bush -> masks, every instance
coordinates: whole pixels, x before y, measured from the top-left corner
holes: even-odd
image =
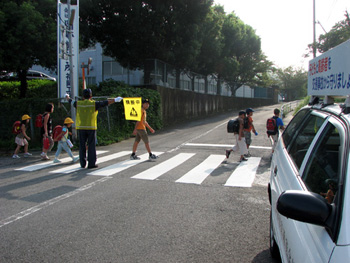
[[[48,80],[27,80],[28,87],[26,95],[26,98],[35,98],[39,97],[44,98],[50,98],[57,97],[57,82],[52,81]],[[0,100],[9,99],[15,99],[19,98],[20,90],[20,81],[5,81],[0,83]]]

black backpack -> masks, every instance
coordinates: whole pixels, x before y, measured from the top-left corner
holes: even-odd
[[[239,132],[239,128],[240,124],[238,118],[234,119],[233,119],[228,122],[227,127],[227,132],[230,133],[237,133]]]
[[[244,129],[248,129],[249,127],[249,121],[248,117],[245,117],[243,123],[243,127]]]

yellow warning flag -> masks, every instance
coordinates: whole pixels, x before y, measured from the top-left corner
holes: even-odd
[[[125,119],[128,120],[140,121],[141,119],[142,114],[141,107],[142,103],[142,98],[140,97],[133,97],[131,98],[123,98],[123,101],[125,113]]]

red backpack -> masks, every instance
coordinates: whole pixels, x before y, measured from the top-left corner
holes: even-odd
[[[60,125],[58,125],[54,127],[53,132],[53,139],[56,143],[56,141],[60,141],[63,136],[62,131],[62,126]]]
[[[278,131],[277,124],[277,117],[274,116],[268,119],[267,120],[266,127],[268,136],[272,135],[276,135]]]
[[[12,133],[17,135],[17,134],[21,133],[21,122],[19,121],[15,121],[13,124],[12,129]]]
[[[43,116],[42,114],[38,114],[36,117],[35,122],[35,127],[39,128],[43,127]]]

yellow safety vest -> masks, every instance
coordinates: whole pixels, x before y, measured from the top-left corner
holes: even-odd
[[[76,125],[76,129],[81,130],[97,130],[97,119],[98,111],[96,111],[95,106],[95,101],[93,100],[84,100],[82,101],[77,101],[77,112]]]

